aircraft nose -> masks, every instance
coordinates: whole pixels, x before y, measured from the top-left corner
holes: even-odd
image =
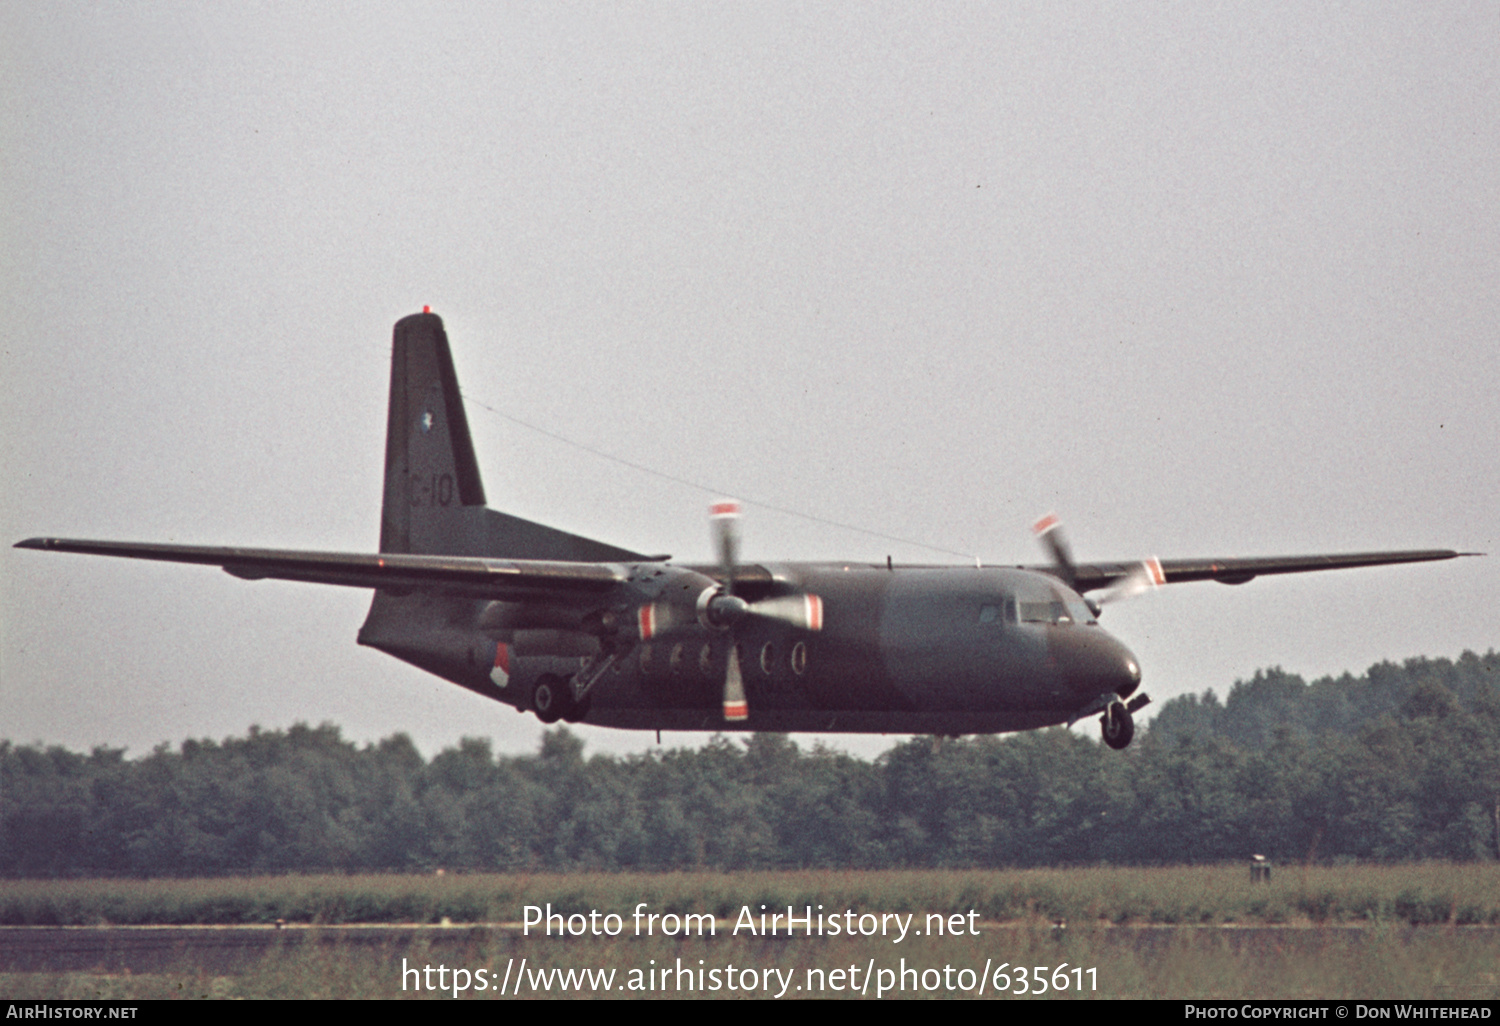
[[[1141,671],[1139,663],[1132,653],[1122,644],[1115,642],[1120,658],[1119,666],[1120,676],[1120,683],[1112,689],[1123,698],[1128,697],[1138,688],[1141,682]]]
[[[1054,646],[1054,655],[1070,687],[1083,697],[1091,697],[1111,691],[1124,699],[1136,691],[1142,681],[1139,662],[1126,646],[1095,626],[1072,630]]]

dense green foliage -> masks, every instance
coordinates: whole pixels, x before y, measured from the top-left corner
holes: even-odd
[[[550,731],[536,756],[496,757],[486,741],[470,738],[426,761],[403,734],[360,748],[329,724],[160,748],[138,761],[107,747],[83,754],[0,742],[0,875],[29,876],[427,869],[632,870],[1038,866],[1093,863],[1152,864],[1217,862],[1263,852],[1275,859],[1493,859],[1500,792],[1500,653],[1373,666],[1364,676],[1305,682],[1275,669],[1236,684],[1222,705],[1213,693],[1168,701],[1134,746],[1121,754],[1063,729],[962,740],[913,739],[871,763],[818,747],[804,752],[782,735],[758,735],[624,758],[583,755],[582,742],[564,729]]]

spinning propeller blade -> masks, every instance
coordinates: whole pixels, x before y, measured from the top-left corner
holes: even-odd
[[[1117,580],[1096,598],[1085,598],[1085,602],[1098,614],[1102,606],[1151,591],[1166,582],[1165,574],[1157,557],[1151,557],[1136,566],[1125,576]],[[1078,590],[1078,572],[1059,517],[1054,513],[1049,513],[1033,524],[1033,532],[1054,561],[1056,575],[1072,589]]]
[[[1058,516],[1054,513],[1048,513],[1033,525],[1033,533],[1052,557],[1057,568],[1058,576],[1072,589],[1076,584],[1076,568]]]
[[[1155,556],[1139,564],[1129,574],[1106,589],[1096,600],[1100,606],[1139,595],[1153,590],[1166,582],[1165,575],[1159,561]]]
[[[744,689],[737,644],[730,644],[723,696],[723,714],[725,721],[738,722],[748,719],[748,706]]]
[[[738,522],[740,515],[740,505],[732,500],[719,500],[711,505],[711,522],[714,532],[723,584],[723,594],[728,596],[733,594],[734,569],[737,561],[738,539]]]

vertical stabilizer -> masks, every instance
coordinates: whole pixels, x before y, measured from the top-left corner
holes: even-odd
[[[446,334],[440,317],[426,312],[401,319],[394,328],[380,545],[381,552],[597,562],[637,562],[648,557],[488,508]],[[357,640],[490,697],[503,696],[492,671],[509,653],[479,627],[485,600],[445,596],[434,590],[377,590]]]
[[[440,317],[425,312],[399,320],[394,330],[380,546],[382,552],[577,561],[639,561],[648,557],[488,508],[446,334]]]
[[[380,550],[395,553],[453,553],[453,543],[462,533],[463,507],[484,507],[485,497],[448,343],[440,317],[425,313],[406,317],[396,324],[394,333]]]

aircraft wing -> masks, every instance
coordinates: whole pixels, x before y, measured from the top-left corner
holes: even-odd
[[[1401,551],[1266,557],[1151,560],[1143,564],[1154,577],[1153,564],[1161,572],[1155,583],[1179,583],[1212,579],[1226,584],[1243,584],[1258,576],[1444,560],[1477,553],[1461,553],[1451,550],[1406,550]],[[1110,586],[1141,570],[1142,561],[1081,563],[1075,566],[1075,590],[1081,593]],[[1035,568],[1056,574],[1056,567]]]
[[[18,543],[14,547],[217,566],[242,579],[278,579],[398,591],[423,591],[508,601],[546,599],[575,601],[603,593],[628,579],[622,566],[599,563],[503,559],[433,555],[344,553],[42,538],[32,538]]]

